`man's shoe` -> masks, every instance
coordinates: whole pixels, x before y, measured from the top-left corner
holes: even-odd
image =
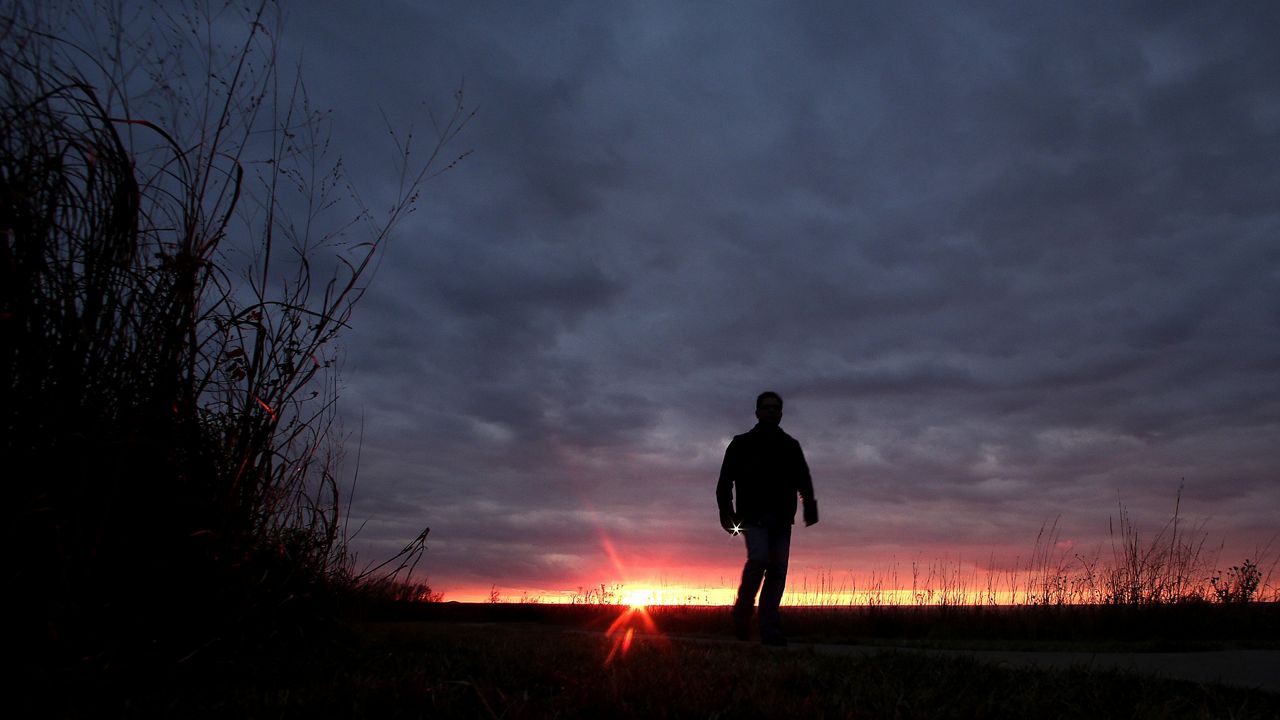
[[[750,626],[749,621],[739,621],[735,619],[734,624],[734,636],[740,641],[748,641],[750,638]]]
[[[772,633],[762,636],[761,641],[764,645],[778,647],[786,647],[788,644],[787,639],[781,634]]]

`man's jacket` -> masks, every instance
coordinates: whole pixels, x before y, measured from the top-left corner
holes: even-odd
[[[717,503],[722,517],[734,513],[734,494],[736,490],[736,513],[739,521],[746,524],[790,525],[794,523],[797,506],[797,494],[811,500],[814,496],[811,476],[799,442],[775,425],[757,424],[751,431],[734,437],[727,447],[716,490]]]

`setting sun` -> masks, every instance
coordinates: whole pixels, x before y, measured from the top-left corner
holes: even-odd
[[[645,607],[650,604],[654,604],[655,593],[651,589],[643,588],[627,588],[622,595],[622,603],[636,609],[640,609]]]

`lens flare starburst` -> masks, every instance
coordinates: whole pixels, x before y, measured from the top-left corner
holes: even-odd
[[[622,611],[606,631],[606,635],[612,642],[612,646],[604,662],[606,666],[615,660],[624,656],[630,650],[635,633],[637,629],[652,636],[660,635],[658,629],[647,609],[644,605],[631,605]]]
[[[650,614],[647,606],[655,602],[659,595],[652,587],[632,587],[625,590],[619,599],[626,605],[606,631],[606,638],[611,641],[611,648],[603,662],[607,666],[619,660],[629,652],[637,634],[646,635],[651,642],[663,640],[662,634]],[[597,530],[602,550],[619,576],[626,580],[629,574],[622,555],[617,549],[602,524],[597,521]]]

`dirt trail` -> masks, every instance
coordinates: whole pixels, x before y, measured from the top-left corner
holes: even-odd
[[[1280,650],[1242,650],[1132,653],[1116,652],[1012,651],[950,649],[924,649],[900,647],[791,642],[787,650],[811,651],[821,654],[862,657],[891,652],[922,653],[939,656],[966,657],[1010,667],[1035,667],[1045,669],[1062,669],[1077,667],[1095,670],[1117,670],[1200,683],[1213,683],[1280,694]],[[747,644],[730,638],[670,635],[671,639],[722,644]]]
[[[1005,666],[1056,669],[1079,667],[1098,670],[1119,670],[1202,683],[1214,683],[1280,694],[1280,650],[1239,650],[1188,652],[1135,653],[957,650],[925,650],[857,646],[792,643],[792,648],[811,648],[818,653],[844,655],[872,655],[882,652],[921,652],[935,655],[968,657]]]
[[[922,653],[939,656],[966,657],[1010,667],[1035,667],[1045,669],[1064,669],[1075,667],[1096,670],[1117,670],[1206,684],[1210,683],[1280,694],[1280,650],[1236,650],[1181,652],[1142,652],[1017,651],[949,649],[924,649],[901,647],[792,642],[784,651],[810,651],[821,654],[861,657],[891,652]],[[662,639],[689,642],[748,646],[728,636],[661,634]],[[425,623],[419,629],[434,628],[438,631],[461,626],[482,627],[495,625],[518,626],[500,623],[451,623],[443,624]],[[521,624],[521,630],[602,634],[597,630],[556,628],[550,629]],[[635,637],[642,642],[650,636],[642,634]]]

